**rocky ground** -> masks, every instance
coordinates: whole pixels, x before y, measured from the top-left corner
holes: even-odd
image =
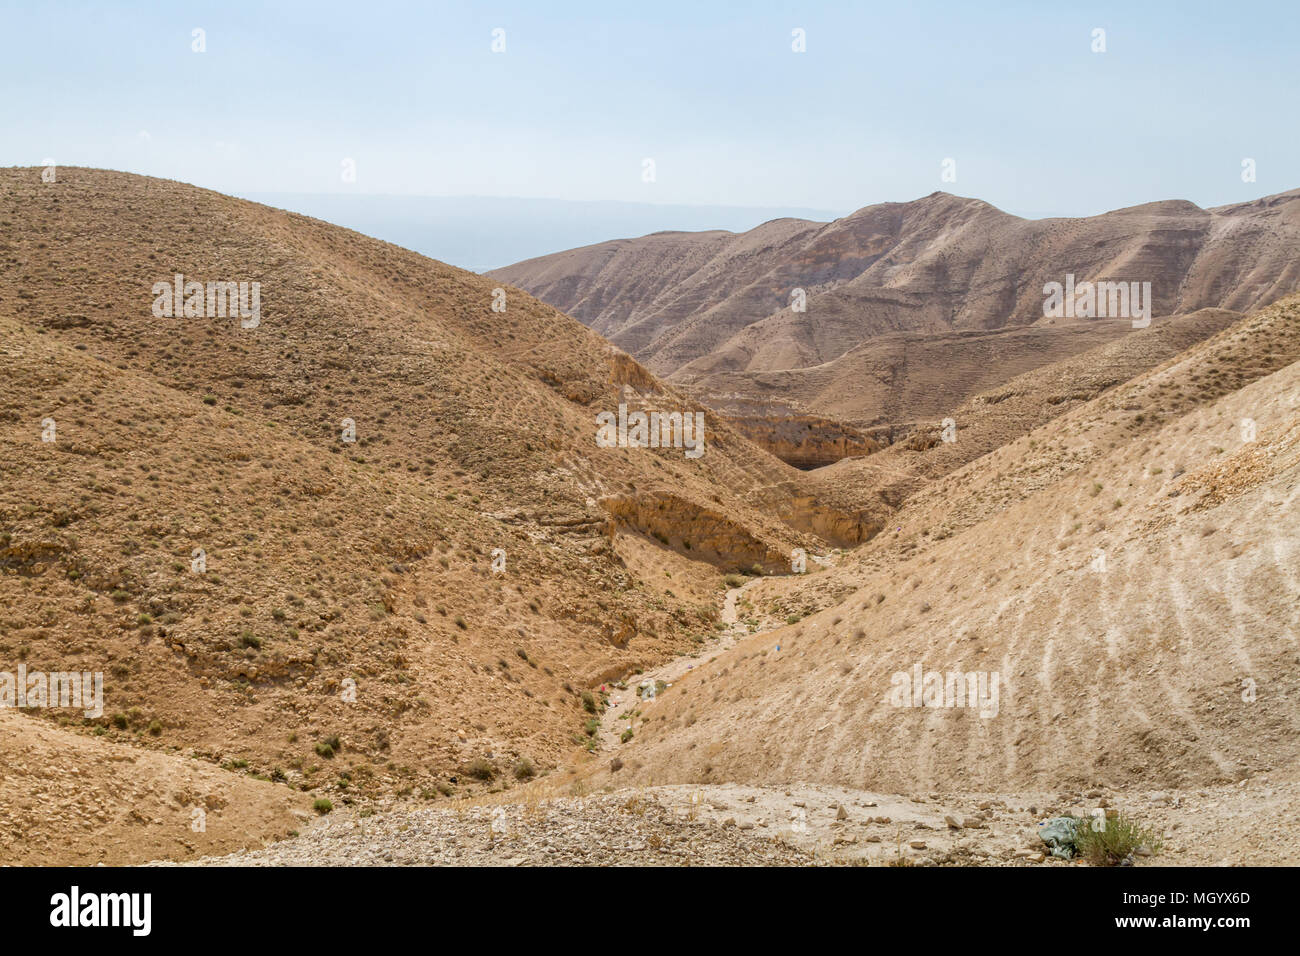
[[[440,809],[396,810],[369,817],[330,815],[299,837],[259,850],[203,860],[200,865],[262,866],[342,866],[397,865],[515,866],[528,865],[647,866],[675,865],[710,866],[767,866],[816,865],[815,855],[792,845],[779,833],[716,825],[706,807],[696,811],[654,793],[624,791],[587,798],[575,797],[521,804]]]
[[[1019,796],[925,794],[891,795],[829,787],[661,786],[546,799],[537,794],[521,802],[417,810],[401,804],[365,817],[349,810],[322,817],[297,837],[267,847],[198,861],[199,865],[267,866],[408,865],[501,866],[538,865],[643,866],[801,866],[844,865],[1079,866],[1048,855],[1038,833],[1040,821],[1062,814],[1086,816],[1098,810],[1120,810],[1150,830],[1157,841],[1153,854],[1133,856],[1132,865],[1295,865],[1300,863],[1300,845],[1278,840],[1251,822],[1266,814],[1277,819],[1293,818],[1300,806],[1300,785],[1259,780],[1246,785],[1185,792],[1116,793],[1105,789]]]

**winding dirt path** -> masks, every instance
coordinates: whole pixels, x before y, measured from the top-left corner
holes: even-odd
[[[695,664],[730,649],[743,638],[775,628],[777,624],[752,630],[740,620],[739,600],[744,592],[765,578],[753,578],[741,586],[727,590],[718,620],[727,627],[696,652],[676,658],[662,665],[629,678],[626,689],[612,687],[607,708],[601,718],[599,737],[601,751],[616,751],[621,747],[621,734],[631,726],[635,734],[637,717],[628,718],[627,714],[635,714],[641,701],[641,685],[647,681],[660,682],[669,685],[694,668]]]

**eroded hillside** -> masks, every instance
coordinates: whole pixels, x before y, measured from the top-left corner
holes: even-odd
[[[642,704],[637,733],[619,752],[624,782],[801,781],[893,792],[1027,789],[1101,783],[1113,787],[1195,787],[1238,782],[1261,774],[1292,780],[1298,764],[1296,713],[1288,703],[1300,690],[1300,523],[1300,366],[1291,350],[1300,326],[1300,301],[1290,299],[1248,317],[1203,344],[927,485],[890,520],[890,528],[832,570],[800,581],[767,581],[751,595],[756,606],[801,620],[753,637],[697,666],[653,702]],[[891,697],[897,673],[910,688],[917,666],[924,671],[998,674],[1001,694],[983,716],[977,706],[901,706]],[[814,596],[808,616],[797,610],[801,595]]]
[[[55,184],[24,168],[0,171],[0,606],[0,656],[10,664],[105,673],[103,716],[58,718],[112,741],[179,752],[341,799],[365,792],[447,792],[546,772],[580,745],[586,695],[601,682],[690,647],[714,626],[723,572],[786,559],[792,547],[821,547],[820,533],[853,532],[859,519],[821,501],[800,472],[774,459],[575,321],[512,289],[499,313],[497,283],[330,225],[170,181],[62,167]],[[684,448],[597,447],[596,414],[631,409],[705,413],[704,454],[688,458]],[[185,281],[259,283],[257,316],[211,315],[155,314],[157,288],[181,274]],[[802,505],[767,508],[773,497]]]

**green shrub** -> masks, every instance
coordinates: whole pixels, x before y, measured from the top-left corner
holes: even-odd
[[[1107,818],[1104,825],[1099,827],[1097,820],[1090,818],[1080,819],[1075,844],[1077,854],[1091,864],[1101,866],[1117,865],[1140,847],[1144,846],[1153,854],[1161,849],[1161,841],[1153,832],[1142,827],[1129,816],[1121,813]]]

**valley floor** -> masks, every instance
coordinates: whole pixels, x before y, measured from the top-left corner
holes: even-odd
[[[590,795],[430,809],[396,806],[365,818],[351,811],[320,818],[299,836],[261,849],[198,860],[196,866],[555,866],[758,866],[879,865],[1043,866],[1083,866],[1046,855],[1037,833],[1039,821],[1063,813],[1085,815],[1098,806],[1118,807],[1161,836],[1164,846],[1152,857],[1134,857],[1134,865],[1300,865],[1300,846],[1279,825],[1300,813],[1300,785],[1260,780],[1241,785],[1184,792],[1104,792],[1004,795],[886,795],[829,787],[667,786],[616,790]]]

